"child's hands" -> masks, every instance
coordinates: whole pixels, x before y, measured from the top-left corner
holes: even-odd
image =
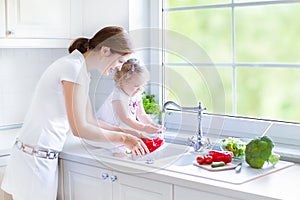
[[[142,131],[143,131],[149,134],[155,134],[160,133],[162,132],[162,128],[157,126],[154,126],[150,124],[146,124],[148,125],[145,125]]]
[[[162,126],[163,125],[156,124],[157,128],[158,126],[160,130],[160,134],[161,133],[166,130],[166,127]]]
[[[165,127],[159,124],[153,123],[152,126],[154,126],[158,128],[160,130],[156,133],[161,133],[165,131],[167,129]]]

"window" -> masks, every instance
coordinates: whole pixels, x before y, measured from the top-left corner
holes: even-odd
[[[163,29],[162,40],[162,86],[162,101],[174,101],[184,106],[196,106],[200,100],[202,105],[207,108],[203,119],[204,133],[220,137],[232,136],[253,138],[262,134],[266,130],[276,144],[283,148],[280,154],[295,161],[300,161],[300,122],[300,94],[300,46],[299,39],[300,25],[295,19],[299,19],[300,1],[282,0],[162,0],[162,25]],[[193,131],[197,122],[194,115],[189,113],[183,115],[177,112],[166,120],[168,127],[180,130],[175,136],[184,135],[185,131]],[[293,153],[285,148],[297,149]],[[170,137],[175,137],[171,132]]]
[[[167,0],[163,2],[164,43],[166,51],[163,56],[163,64],[165,68],[165,96],[165,100],[172,100],[187,106],[197,105],[199,100],[208,108],[207,112],[211,113],[267,119],[296,123],[300,121],[300,55],[299,57],[300,47],[299,39],[300,25],[297,20],[300,16],[300,1],[242,0]],[[176,41],[176,47],[172,44]]]

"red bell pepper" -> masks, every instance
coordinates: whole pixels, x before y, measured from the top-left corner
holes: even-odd
[[[159,138],[149,139],[151,140],[147,139],[144,139],[144,138],[142,139],[145,144],[148,148],[150,152],[150,153],[154,151],[162,145],[163,145],[164,141],[163,139]]]
[[[209,156],[210,154],[213,158],[214,163],[215,162],[219,162],[222,161],[226,163],[228,163],[232,161],[232,152],[228,151],[224,151],[210,150],[209,152]]]

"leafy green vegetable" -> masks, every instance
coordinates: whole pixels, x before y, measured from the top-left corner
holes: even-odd
[[[143,105],[146,113],[149,114],[160,114],[161,112],[160,106],[156,103],[155,99],[155,95],[151,94],[152,95],[146,95],[146,92],[143,92]]]
[[[269,158],[269,161],[274,167],[280,159],[280,155],[275,153],[273,153]]]
[[[222,139],[222,146],[224,149],[225,150],[231,151],[233,153],[233,157],[236,158],[243,158],[245,154],[246,143],[242,141],[239,138],[229,137],[225,139]]]
[[[256,168],[262,168],[265,162],[270,162],[274,165],[278,162],[279,158],[276,154],[272,154],[272,152],[274,145],[271,139],[267,136],[264,136],[259,138],[251,140],[246,146],[245,154],[246,160],[246,161],[251,167]]]

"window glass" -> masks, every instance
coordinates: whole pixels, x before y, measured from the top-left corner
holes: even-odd
[[[276,1],[281,1],[279,0],[233,0],[235,4],[236,3],[240,3],[253,2],[257,2],[261,3],[261,2]]]
[[[213,4],[227,3],[231,3],[231,0],[168,0],[170,1],[166,1],[166,6],[170,8],[175,7],[180,7],[185,6],[183,7],[190,6],[197,6]]]
[[[167,98],[178,101],[184,104],[193,105],[199,100],[208,107],[208,112],[231,114],[235,115],[284,121],[300,122],[300,116],[299,95],[300,69],[300,46],[298,42],[300,26],[297,20],[300,16],[300,2],[270,1],[235,0],[235,4],[225,4],[218,7],[212,1],[210,7],[188,7],[180,9],[172,9],[164,11],[165,30],[182,35],[176,39],[169,37],[174,34],[167,33],[164,41],[167,51],[171,45],[178,45],[184,51],[178,52],[166,52],[163,61],[166,65],[166,83],[168,87]],[[182,38],[195,43],[197,47],[207,54],[207,59],[190,59],[187,55],[191,54],[195,57],[200,54],[192,47],[191,43],[186,43]],[[169,0],[168,5],[178,6],[180,1]],[[221,80],[222,84],[211,84],[217,77]],[[222,91],[224,99],[215,100]],[[195,3],[189,5],[196,5],[196,1],[186,1]],[[205,1],[208,5],[210,1]],[[221,105],[223,100],[223,110]],[[181,88],[189,88],[188,90]]]
[[[214,113],[225,114],[223,113],[231,114],[232,106],[231,94],[232,92],[232,77],[231,70],[228,68],[204,67],[200,67],[188,65],[186,66],[170,66],[166,67],[166,100],[171,100],[176,102],[184,106],[197,106],[199,101],[201,102],[203,106],[207,108],[207,112]]]
[[[186,37],[196,42],[199,47],[205,50],[213,62],[230,62],[232,59],[232,46],[231,17],[231,13],[230,9],[206,9],[202,10],[193,10],[170,12],[166,13],[166,29],[169,31],[173,31]],[[171,59],[166,62],[172,62],[176,61],[174,57],[168,57]],[[179,45],[185,45],[184,43]]]
[[[300,69],[290,68],[244,68],[244,67],[237,68],[237,109],[238,115],[247,116],[251,117],[255,116],[259,118],[271,119],[275,119],[287,121],[293,121],[295,122],[300,120],[299,116],[300,110],[299,101],[300,103]]]
[[[267,62],[290,63],[300,63],[300,57],[298,52],[300,52],[300,46],[298,42],[294,42],[299,40],[300,26],[297,20],[300,16],[299,12],[300,8],[300,4],[294,4],[280,5],[275,5],[245,7],[239,7],[235,8],[236,51],[236,58],[237,62]]]

